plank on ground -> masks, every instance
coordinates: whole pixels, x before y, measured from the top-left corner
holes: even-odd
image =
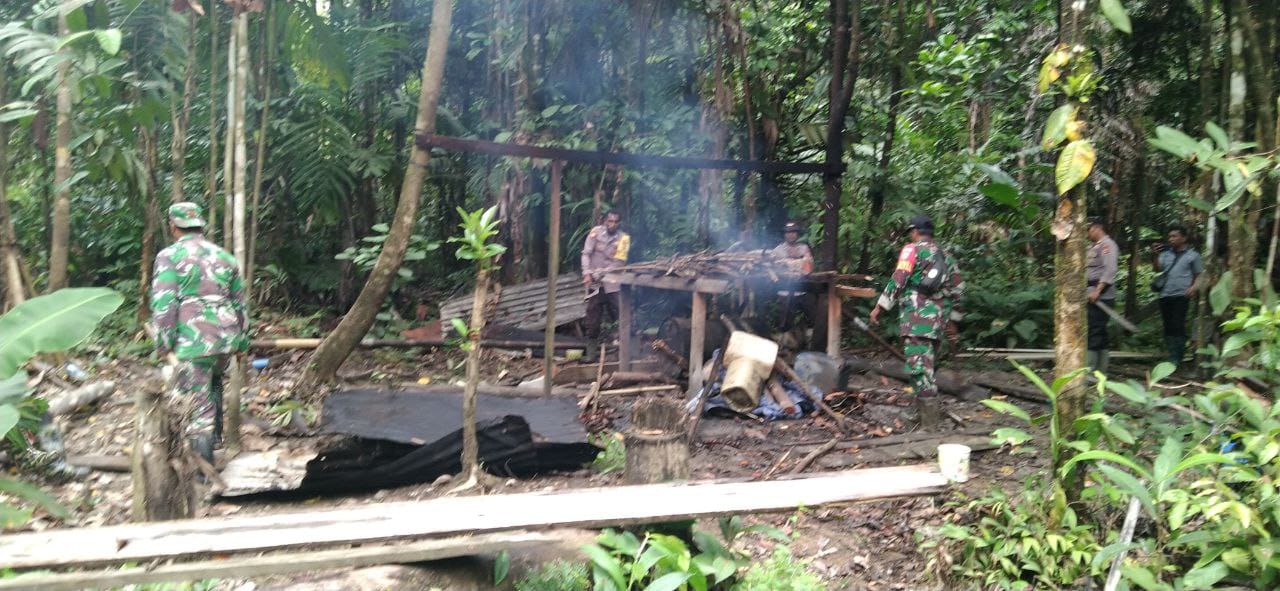
[[[25,533],[0,536],[0,564],[16,569],[94,565],[253,551],[308,545],[315,546],[475,534],[523,529],[618,526],[748,513],[789,511],[801,506],[815,506],[880,498],[937,493],[945,488],[946,480],[930,465],[918,465],[839,472],[786,481],[666,484],[500,495],[441,498],[423,501],[388,503],[345,509],[203,519]]]
[[[209,578],[244,578],[343,568],[364,567],[386,564],[403,564],[475,555],[528,546],[540,546],[557,541],[553,534],[530,532],[505,533],[454,537],[390,545],[377,545],[354,548],[280,553],[261,556],[171,564],[150,568],[146,566],[115,569],[61,573],[28,573],[8,579],[0,579],[0,591],[77,591],[86,587],[111,588],[124,585],[195,580]]]

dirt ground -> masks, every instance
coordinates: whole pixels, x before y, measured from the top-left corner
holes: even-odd
[[[936,588],[925,577],[926,558],[917,551],[917,539],[953,514],[947,503],[959,493],[981,495],[992,486],[1017,487],[1027,475],[1042,468],[1033,455],[1013,455],[998,449],[975,453],[969,482],[944,495],[864,503],[845,507],[807,509],[793,514],[743,516],[748,523],[768,523],[793,535],[792,549],[828,581],[831,589],[887,590]],[[827,418],[814,417],[766,423],[743,419],[704,418],[692,456],[694,479],[774,477],[787,474],[813,446],[829,440],[834,432]],[[77,359],[90,374],[88,380],[115,379],[120,385],[111,397],[60,420],[68,455],[128,455],[133,437],[133,395],[139,383],[159,373],[157,367],[141,361]],[[319,413],[319,402],[291,388],[305,356],[301,351],[270,354],[268,368],[252,373],[246,402],[245,449],[313,448],[321,441],[314,431],[300,434],[290,427],[283,400],[303,401],[297,413],[311,419]],[[462,377],[462,353],[444,350],[358,351],[339,373],[343,385],[452,384]],[[75,512],[75,523],[62,523],[46,515],[38,516],[31,529],[114,524],[129,522],[130,486],[128,473],[94,472],[83,478],[45,485]],[[886,437],[911,430],[901,416],[908,399],[900,383],[864,376],[853,383],[840,409],[854,428],[854,438]],[[426,499],[443,493],[447,486],[425,484],[349,497],[314,499],[301,503],[234,503],[222,500],[204,507],[205,515],[247,514],[358,505],[383,501]],[[621,473],[598,474],[586,469],[572,473],[504,483],[498,493],[620,485]],[[955,416],[942,427],[961,435],[1014,424],[980,404],[943,396],[943,406]],[[488,351],[482,378],[492,384],[510,384],[540,373],[541,360],[510,353]],[[835,449],[805,471],[933,461],[922,459],[858,463],[853,450]],[[747,538],[745,549],[758,558],[770,554],[775,541],[761,535]],[[219,589],[281,588],[281,578],[268,580],[223,582]],[[608,399],[610,418],[620,419],[627,414],[630,399]],[[1029,403],[1016,402],[1038,413],[1045,410]],[[714,522],[702,526],[715,530]]]

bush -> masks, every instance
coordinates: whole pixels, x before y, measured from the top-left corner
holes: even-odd
[[[818,575],[809,570],[805,561],[796,560],[789,549],[784,546],[778,546],[767,560],[755,563],[743,574],[739,583],[731,588],[735,591],[825,591],[827,587]]]

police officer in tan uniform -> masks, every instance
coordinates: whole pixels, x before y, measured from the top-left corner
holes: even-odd
[[[1118,267],[1118,247],[1115,241],[1108,235],[1105,223],[1099,219],[1094,219],[1089,222],[1088,237],[1092,243],[1088,250],[1086,276],[1088,289],[1087,332],[1087,348],[1086,365],[1094,370],[1105,372],[1108,364],[1109,354],[1108,315],[1095,303],[1100,302],[1114,309],[1116,294],[1115,284]]]
[[[586,289],[586,313],[585,322],[588,341],[586,356],[587,360],[594,359],[598,352],[604,313],[608,313],[612,320],[618,319],[620,284],[604,280],[604,272],[610,269],[620,267],[626,263],[630,246],[630,236],[620,230],[621,214],[616,211],[610,211],[606,215],[602,224],[594,227],[587,236],[581,256],[583,282]]]

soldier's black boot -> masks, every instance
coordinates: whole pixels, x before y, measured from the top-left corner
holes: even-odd
[[[939,428],[941,411],[938,405],[938,396],[933,396],[923,397],[917,396],[916,403],[919,419],[920,430],[935,431]]]

